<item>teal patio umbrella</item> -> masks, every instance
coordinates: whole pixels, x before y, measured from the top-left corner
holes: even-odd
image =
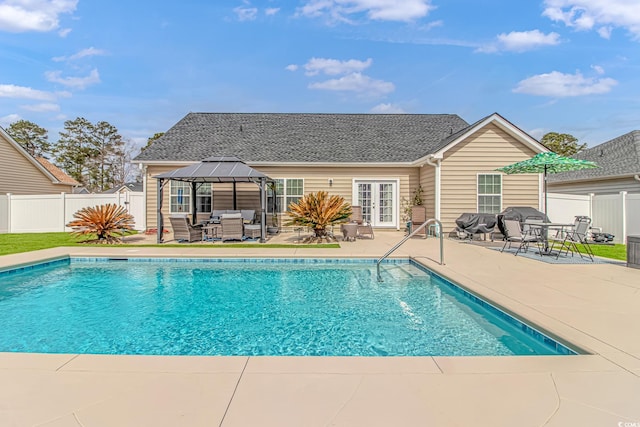
[[[546,217],[547,215],[547,174],[599,167],[595,162],[566,157],[557,154],[553,152],[544,152],[536,155],[532,158],[509,165],[496,169],[507,174],[544,173],[544,211]]]

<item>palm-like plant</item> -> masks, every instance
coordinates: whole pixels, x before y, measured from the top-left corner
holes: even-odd
[[[335,195],[331,196],[325,191],[320,191],[314,194],[312,193],[300,198],[297,203],[293,202],[288,206],[288,214],[290,218],[286,225],[295,225],[313,228],[316,237],[324,237],[327,235],[326,228],[330,225],[347,222],[352,212],[350,204],[346,203],[343,197]]]
[[[115,204],[108,204],[92,207],[86,207],[74,213],[75,220],[66,225],[73,228],[73,234],[80,235],[96,235],[96,241],[100,243],[116,243],[121,241],[120,239],[123,233],[133,229],[134,219],[124,208]]]

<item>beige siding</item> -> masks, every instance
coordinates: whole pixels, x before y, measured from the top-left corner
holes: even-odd
[[[548,192],[581,195],[587,195],[591,193],[598,194],[616,194],[626,190],[629,193],[640,193],[640,182],[636,181],[633,177],[627,177],[623,178],[601,179],[594,179],[589,181],[570,183],[548,183]]]
[[[400,183],[398,204],[404,198],[410,198],[419,181],[419,168],[356,168],[334,167],[283,167],[255,167],[272,178],[300,178],[304,180],[304,193],[307,194],[323,190],[330,193],[343,196],[347,202],[352,203],[353,179],[398,179]],[[157,197],[156,193],[157,182],[152,176],[175,169],[176,167],[166,167],[148,166],[147,171],[147,227],[154,229],[157,225]],[[238,184],[238,209],[259,209],[259,194],[258,187],[253,184],[245,184],[242,193]],[[223,184],[215,186],[214,197],[214,209],[231,209],[232,195],[230,184],[222,193]],[[162,212],[165,216],[169,214],[169,189],[167,184],[164,191]],[[333,181],[329,186],[329,179]]]
[[[423,204],[425,205],[427,212],[427,217],[431,218],[435,217],[435,208],[436,202],[435,191],[436,185],[435,181],[436,171],[435,167],[425,164],[420,170],[420,184],[423,190]]]
[[[492,124],[483,128],[445,153],[441,168],[441,221],[446,232],[455,228],[455,219],[465,212],[477,212],[477,174],[482,173],[497,173],[496,168],[532,157],[536,153],[496,126]],[[522,175],[503,175],[502,207],[513,206],[526,206],[539,207],[539,174],[524,174]]]
[[[31,162],[0,134],[0,194],[11,193],[19,195],[40,194],[52,194],[64,192],[71,193],[72,187],[68,185],[56,184]]]

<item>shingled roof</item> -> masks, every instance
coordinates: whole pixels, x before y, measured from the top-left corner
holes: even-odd
[[[598,168],[567,172],[549,175],[548,182],[565,182],[600,178],[630,176],[640,173],[640,130],[635,130],[612,140],[582,151],[573,157],[580,159],[593,161],[599,166]]]
[[[198,161],[211,156],[235,156],[247,162],[301,163],[353,163],[410,162],[429,154],[447,138],[460,130],[468,127],[468,123],[455,114],[351,114],[210,113],[190,113],[134,159],[138,161]]]

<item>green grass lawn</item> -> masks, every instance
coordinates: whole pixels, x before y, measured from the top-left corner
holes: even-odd
[[[0,255],[26,252],[63,246],[105,246],[105,245],[81,243],[88,238],[83,236],[79,238],[65,232],[59,232],[55,233],[32,233],[10,234],[0,234]],[[340,248],[340,245],[336,243],[328,244],[313,244],[307,245],[295,244],[256,244],[238,243],[225,246],[219,245],[202,245],[172,244],[152,245],[154,244],[138,245],[134,244],[110,245],[111,246],[144,247],[151,247],[155,246],[170,247],[215,248],[231,247],[236,248]]]
[[[620,244],[611,245],[599,244],[593,244],[589,246],[593,250],[594,255],[602,257],[607,258],[626,261],[626,245]],[[582,247],[579,248],[584,251]]]

